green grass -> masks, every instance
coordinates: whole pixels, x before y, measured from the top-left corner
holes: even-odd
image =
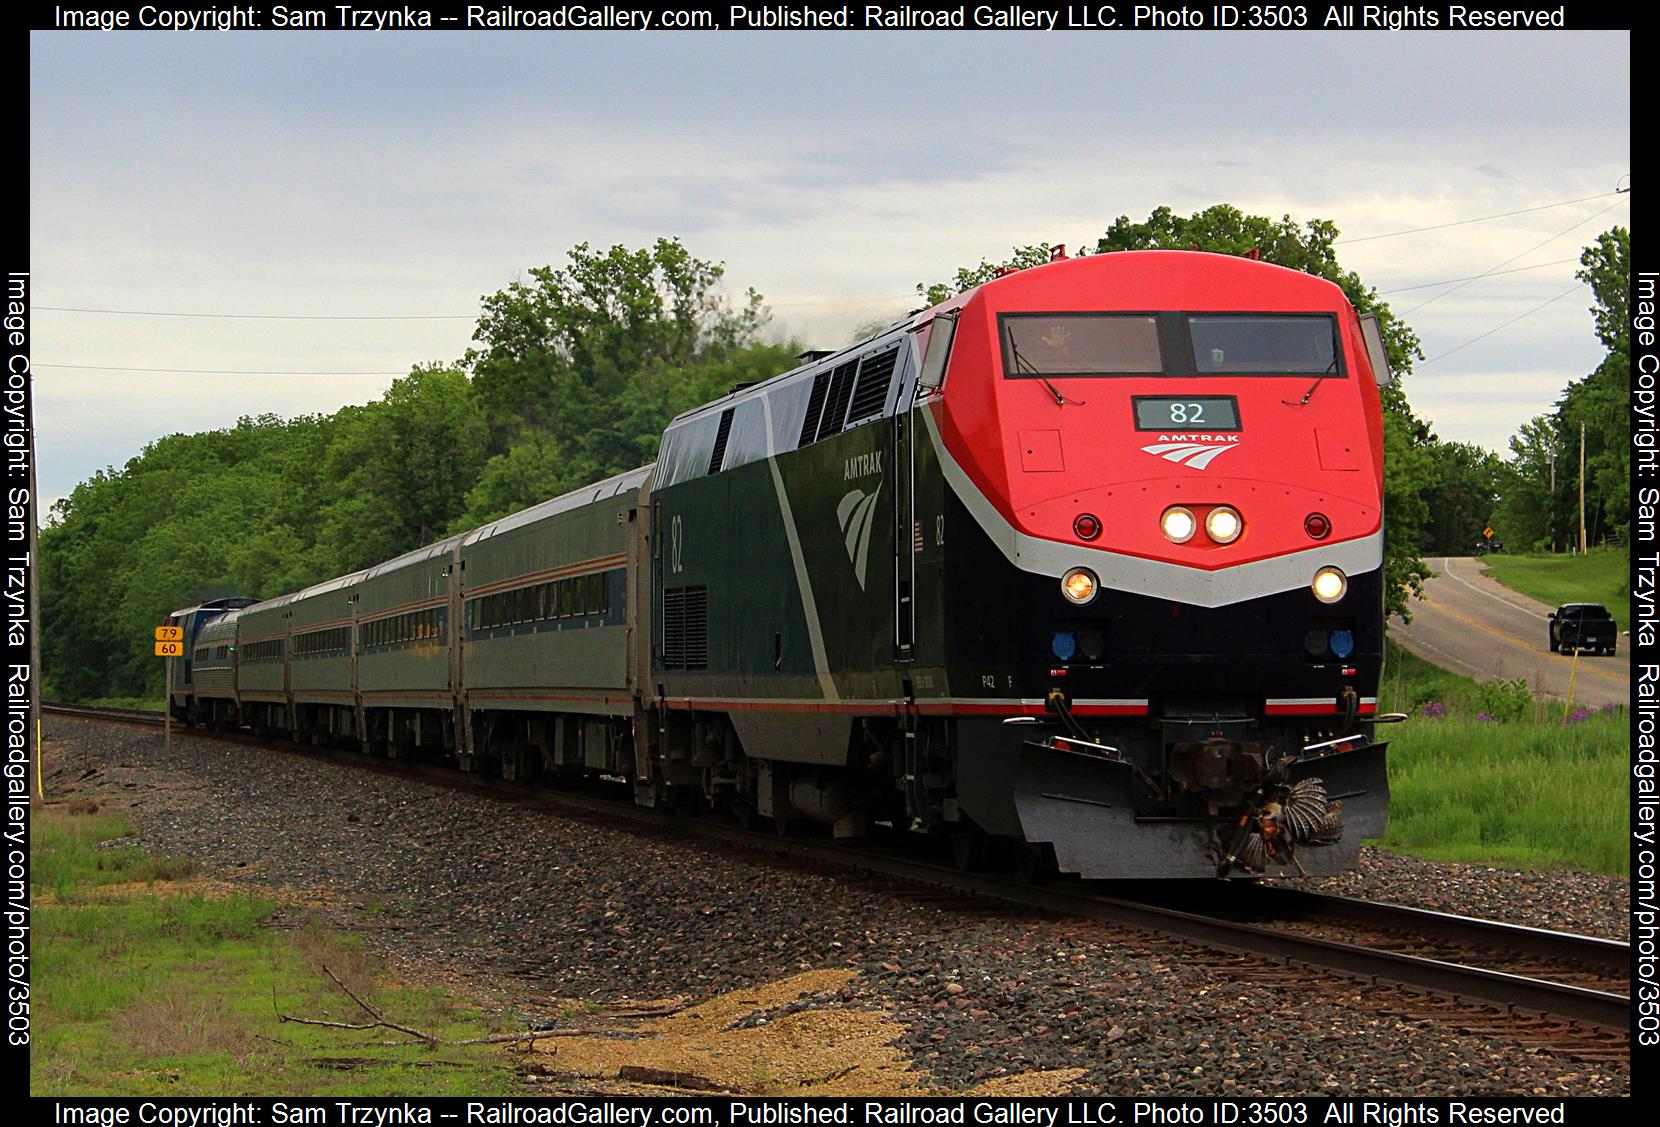
[[[271,926],[279,905],[257,897],[177,884],[193,870],[188,861],[149,857],[136,849],[105,846],[129,829],[120,815],[80,816],[59,808],[39,812],[33,825],[31,855],[40,889],[33,920],[36,985],[30,1088],[35,1095],[432,1094],[514,1093],[518,1089],[504,1055],[491,1046],[382,1046],[404,1036],[386,1028],[358,1032],[279,1022],[277,1012],[356,1024],[369,1020],[322,972],[325,965],[392,1020],[453,1040],[490,1033],[500,1026],[491,1017],[435,988],[391,982],[355,937],[308,921],[282,931]]]
[[[1479,686],[1478,682],[1451,672],[1433,664],[1386,638],[1386,658],[1383,679],[1379,689],[1379,712],[1411,712],[1431,701],[1438,701],[1451,711],[1466,713],[1473,716],[1479,709],[1476,703]]]
[[[1572,602],[1599,603],[1608,608],[1622,631],[1630,629],[1629,563],[1627,554],[1622,549],[1595,549],[1588,555],[1491,555],[1482,561],[1489,574],[1503,584],[1553,607]]]
[[[1518,868],[1563,868],[1620,875],[1629,873],[1629,733],[1627,716],[1622,712],[1594,714],[1580,723],[1483,723],[1457,716],[1410,721],[1391,730],[1389,757],[1391,804],[1384,849],[1438,860],[1489,863]]]
[[[165,711],[165,700],[161,697],[150,698],[146,697],[101,697],[78,702],[93,707],[144,710],[160,712]]]
[[[1563,868],[1623,875],[1629,872],[1629,727],[1625,711],[1593,713],[1574,723],[1563,723],[1565,706],[1556,701],[1518,699],[1519,689],[1483,685],[1445,670],[1389,643],[1385,678],[1380,690],[1380,711],[1408,712],[1413,719],[1377,731],[1388,740],[1391,805],[1384,849],[1436,860],[1483,863],[1523,868]],[[1523,718],[1502,722],[1480,722],[1478,714],[1496,712],[1506,701],[1516,706]],[[1424,716],[1439,705],[1441,716]]]

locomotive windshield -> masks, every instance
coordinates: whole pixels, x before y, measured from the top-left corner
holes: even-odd
[[[1111,375],[1160,372],[1163,368],[1156,317],[1147,315],[1085,314],[1047,314],[1039,315],[1009,315],[1002,318],[1005,352],[1005,374],[1010,378],[1040,378],[1046,376]]]
[[[1336,374],[1338,369],[1334,322],[1328,316],[1194,315],[1188,318],[1195,370],[1201,374]]]
[[[1024,313],[1000,315],[1005,378],[1041,380],[1054,377],[1241,375],[1343,376],[1335,320],[1328,314],[1168,313]]]

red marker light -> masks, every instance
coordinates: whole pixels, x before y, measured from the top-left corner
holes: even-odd
[[[1329,519],[1323,514],[1316,512],[1307,515],[1304,524],[1305,532],[1312,538],[1317,540],[1326,538],[1330,534],[1331,526]]]
[[[1076,517],[1073,526],[1075,534],[1085,540],[1092,540],[1098,537],[1102,529],[1101,521],[1095,515],[1088,513],[1082,513]]]

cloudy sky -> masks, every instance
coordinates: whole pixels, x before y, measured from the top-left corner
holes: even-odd
[[[125,34],[36,33],[31,40],[30,216],[40,488],[45,504],[164,433],[228,426],[241,414],[322,412],[375,398],[414,363],[454,359],[466,349],[480,298],[578,243],[643,245],[669,234],[769,300],[775,332],[820,348],[844,344],[853,326],[914,307],[914,286],[1027,242],[1091,243],[1120,214],[1140,219],[1163,203],[1184,214],[1224,201],[1254,213],[1330,218],[1342,231],[1341,261],[1383,292],[1421,336],[1428,359],[1406,383],[1410,400],[1442,436],[1504,450],[1508,435],[1601,359],[1574,260],[1599,231],[1629,222],[1630,140],[1630,37],[1624,33],[726,33]],[[68,308],[250,316],[166,317],[73,312]]]

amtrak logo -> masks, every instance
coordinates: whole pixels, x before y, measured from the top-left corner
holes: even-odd
[[[872,528],[877,500],[882,486],[879,482],[876,489],[867,495],[860,489],[852,490],[841,499],[837,507],[838,521],[844,533],[844,544],[861,590],[864,589]]]
[[[1215,458],[1235,447],[1228,445],[1211,445],[1190,441],[1158,442],[1141,448],[1144,452],[1162,457],[1166,460],[1203,471]]]

